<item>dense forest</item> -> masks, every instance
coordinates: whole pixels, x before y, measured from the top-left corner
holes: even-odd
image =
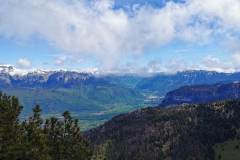
[[[93,129],[85,133],[95,151],[106,151],[105,154],[106,159],[111,160],[211,160],[215,159],[228,160],[240,160],[240,139],[239,129],[240,127],[240,101],[225,101],[223,102],[217,102],[209,104],[197,105],[184,105],[173,108],[161,108],[157,107],[138,110],[134,112],[117,116],[100,127]]]

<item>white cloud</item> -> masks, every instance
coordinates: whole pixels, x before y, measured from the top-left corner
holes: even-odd
[[[87,62],[82,61],[84,60],[80,58],[82,57],[72,56],[74,55],[55,54],[57,55],[52,55],[54,58],[53,64],[58,68],[62,68],[61,69],[68,67],[66,68],[70,67],[72,70],[73,68],[71,67],[75,66],[77,65],[75,64],[82,64]]]
[[[52,45],[60,49],[65,53],[86,56],[93,56],[99,59],[104,67],[110,68],[118,63],[120,58],[127,56],[127,54],[138,54],[142,52],[146,49],[163,45],[175,40],[180,40],[195,43],[206,43],[214,37],[221,37],[222,41],[225,41],[225,36],[229,35],[233,36],[239,34],[240,30],[240,0],[189,0],[185,3],[176,4],[170,1],[164,8],[153,8],[149,6],[143,6],[133,9],[133,14],[129,15],[124,9],[113,10],[113,0],[94,1],[90,4],[86,4],[83,0],[73,0],[70,2],[63,0],[23,0],[0,0],[0,36],[19,39],[27,39],[34,35],[38,35],[42,39],[46,40]],[[57,64],[63,64],[59,60]]]
[[[230,62],[223,61],[216,57],[209,55],[205,57],[204,57],[202,62],[203,66],[201,66],[201,69],[212,71],[225,72],[234,72],[236,69],[233,64],[234,63]]]
[[[148,62],[147,67],[149,73],[155,73],[163,71],[162,70],[162,64],[160,60],[152,60]]]
[[[59,57],[55,59],[54,63],[56,66],[63,67],[65,64],[66,58],[64,57]]]
[[[31,61],[30,61],[26,58],[21,58],[17,61],[17,65],[19,68],[26,69],[27,69],[31,67]]]
[[[190,64],[189,64],[184,60],[180,58],[174,58],[170,59],[166,64],[165,62],[164,68],[164,72],[174,73],[177,72],[186,70],[190,70],[193,69],[193,65],[191,68]]]

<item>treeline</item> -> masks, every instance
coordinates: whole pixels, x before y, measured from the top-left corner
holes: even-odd
[[[43,120],[41,117],[41,109],[38,105],[33,108],[33,113],[31,117],[24,121],[20,121],[19,116],[23,108],[20,104],[18,98],[5,95],[7,94],[0,93],[0,160],[87,160],[91,159],[92,153],[90,149],[86,140],[82,137],[78,121],[72,118],[69,112],[63,112],[63,119],[58,119],[53,117],[48,119]]]

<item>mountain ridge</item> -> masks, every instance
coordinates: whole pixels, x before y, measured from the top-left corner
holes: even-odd
[[[224,84],[218,83],[220,84],[206,85],[199,85],[187,86],[181,87],[175,90],[168,92],[163,100],[160,105],[161,107],[166,106],[172,105],[187,104],[201,104],[208,103],[216,101],[233,100],[239,99],[240,97],[240,82],[235,81],[237,82]]]
[[[158,95],[163,96],[167,93],[172,90],[174,90],[180,87],[188,85],[208,84],[223,83],[229,83],[240,80],[240,73],[238,72],[230,73],[226,73],[211,71],[198,70],[196,71],[191,71],[178,72],[175,74],[159,74],[151,77],[145,78],[138,83],[136,87],[137,89],[142,90],[148,92],[154,92]]]

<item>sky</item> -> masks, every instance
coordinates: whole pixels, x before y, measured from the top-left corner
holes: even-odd
[[[173,72],[187,70],[208,70],[222,72],[231,72],[240,71],[240,0],[123,0],[15,0],[0,0],[0,64],[4,64],[13,65],[23,70],[41,69],[48,70],[60,69],[107,73],[146,73]]]

